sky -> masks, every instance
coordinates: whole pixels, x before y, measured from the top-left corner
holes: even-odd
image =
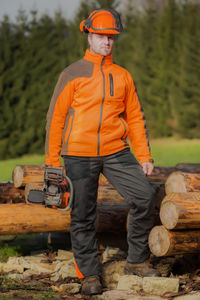
[[[55,11],[61,8],[64,17],[68,19],[72,19],[81,1],[82,0],[0,0],[0,21],[6,13],[8,15],[11,21],[15,21],[19,9],[24,9],[27,14],[33,9],[37,9],[38,13],[38,17],[39,16],[44,13],[46,13],[51,16],[53,16]]]

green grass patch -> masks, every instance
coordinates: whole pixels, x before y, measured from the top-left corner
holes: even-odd
[[[22,252],[22,251],[21,247],[17,245],[13,246],[9,246],[6,244],[0,247],[0,262],[6,262],[9,257],[18,256],[20,256]]]
[[[183,139],[168,138],[164,139],[156,139],[151,141],[151,149],[152,155],[154,159],[154,164],[157,166],[174,166],[179,163],[200,163],[200,139],[187,140]]]
[[[35,154],[33,155],[25,155],[21,157],[17,158],[0,161],[0,180],[1,182],[6,181],[11,181],[12,179],[12,174],[13,170],[16,165],[40,165],[44,163],[45,161],[45,156],[43,155],[39,155]]]
[[[150,141],[152,153],[156,166],[174,166],[179,163],[200,163],[200,139],[195,139],[191,140],[170,138],[165,138],[161,139],[154,139]],[[19,158],[12,159],[0,161],[0,182],[12,180],[12,171],[16,165],[39,165],[44,163],[45,159],[44,155],[38,155],[26,155]]]

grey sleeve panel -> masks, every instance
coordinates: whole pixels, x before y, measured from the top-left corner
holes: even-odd
[[[49,133],[51,125],[52,117],[53,115],[56,102],[59,96],[62,92],[68,83],[79,77],[91,77],[93,73],[94,65],[93,63],[85,60],[86,59],[82,59],[78,61],[70,65],[70,66],[63,70],[63,71],[60,75],[52,96],[49,108],[47,115],[46,132],[45,151],[49,156]]]

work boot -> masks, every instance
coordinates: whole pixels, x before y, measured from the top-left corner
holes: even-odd
[[[87,277],[81,280],[82,290],[81,288],[81,293],[85,294],[86,295],[101,294],[102,292],[102,286],[100,282],[99,276],[95,275]]]
[[[124,273],[128,275],[135,275],[143,277],[154,277],[161,276],[160,272],[158,270],[154,269],[152,265],[148,262],[145,262],[137,264],[126,262],[124,269]]]

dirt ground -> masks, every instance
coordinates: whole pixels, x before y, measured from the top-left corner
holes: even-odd
[[[55,282],[51,281],[49,274],[33,275],[29,278],[21,280],[11,279],[7,279],[9,278],[2,274],[0,276],[1,287],[0,285],[0,299],[5,300],[11,300],[15,299],[24,300],[36,300],[42,299],[46,300],[50,299],[54,300],[61,299],[65,299],[76,300],[81,299],[85,300],[94,299],[94,298],[88,296],[84,296],[80,294],[72,295],[62,292],[59,288],[61,284],[72,283],[80,283],[77,278],[69,278],[61,279]],[[175,296],[185,295],[193,291],[200,291],[200,268],[199,255],[188,255],[184,256],[180,256],[175,258],[164,258],[160,259],[156,258],[153,259],[153,264],[157,266],[157,268],[163,269],[163,273],[166,271],[166,266],[172,269],[168,269],[168,272],[170,272],[170,277],[178,277],[180,281],[180,288],[179,292],[175,294],[170,293],[164,294],[164,299],[172,300]],[[170,262],[174,262],[170,265]]]
[[[0,300],[32,300],[39,299],[49,300],[47,299],[55,300],[59,299],[60,300],[64,299],[75,300],[81,299],[86,300],[95,299],[88,296],[84,296],[80,294],[71,295],[61,291],[59,287],[61,284],[72,283],[80,283],[78,279],[70,277],[64,279],[60,279],[55,282],[50,279],[50,275],[46,274],[37,275],[33,275],[26,279],[21,280],[11,279],[0,273]],[[174,297],[187,294],[193,291],[200,291],[200,254],[193,254],[188,255],[182,255],[175,257],[152,258],[152,264],[168,277],[178,277],[180,281],[180,288],[178,294],[171,294],[169,293],[165,295],[165,299],[172,300]],[[29,240],[25,237],[12,240],[11,238],[10,244],[18,243],[17,245],[21,244],[22,246],[26,245],[29,249],[38,250],[38,245],[42,246],[43,252],[46,245],[46,243],[41,244],[41,236],[34,236]],[[54,239],[54,244],[51,244],[51,249],[47,248],[49,253],[56,251],[58,249],[62,249],[66,250],[66,248],[70,249],[69,239],[63,238],[63,234],[59,235],[57,233]]]

